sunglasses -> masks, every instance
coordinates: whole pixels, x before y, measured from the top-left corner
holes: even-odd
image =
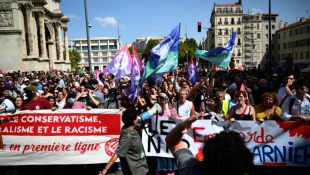
[[[43,90],[49,90],[47,88],[43,88]]]
[[[301,88],[295,87],[295,88],[296,91],[301,90],[302,91],[306,88]]]
[[[157,95],[157,99],[166,99],[164,97],[158,96]]]

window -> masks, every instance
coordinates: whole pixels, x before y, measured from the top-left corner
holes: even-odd
[[[224,8],[223,11],[225,15],[227,12],[227,8]]]
[[[272,25],[272,30],[275,30],[275,25]]]
[[[238,35],[240,33],[241,35],[241,30],[242,29],[238,28]]]
[[[82,46],[82,50],[88,50],[88,46]]]
[[[279,32],[278,34],[278,39],[280,39],[280,35],[281,36]]]
[[[304,32],[304,28],[302,26],[300,29],[300,34],[303,34]]]
[[[91,46],[91,50],[99,50],[99,46]]]
[[[268,39],[268,34],[266,34],[265,37],[265,39]]]
[[[93,61],[94,62],[99,62],[99,59],[98,58],[94,58]]]
[[[297,35],[298,35],[298,29],[295,29],[295,30],[294,34]]]
[[[265,29],[268,30],[268,25],[265,25]]]
[[[287,45],[287,43],[284,43],[283,48],[284,49],[286,49]]]
[[[240,8],[237,8],[236,11],[236,13],[240,13]]]
[[[300,59],[303,59],[303,52],[301,52],[300,55]]]
[[[81,47],[80,46],[76,46],[76,50],[79,51],[81,50]]]
[[[283,32],[283,38],[286,38],[286,32]]]
[[[280,61],[280,54],[278,54],[278,61]]]
[[[274,50],[274,44],[272,44],[272,50]]]
[[[221,18],[218,18],[218,24],[222,24]]]
[[[221,8],[217,8],[217,13],[221,13]]]
[[[102,52],[101,55],[103,56],[107,56],[107,52]]]
[[[241,54],[241,49],[238,49],[238,54]]]
[[[111,55],[116,55],[116,52],[111,52]]]
[[[100,50],[108,50],[108,46],[106,45],[101,45],[100,48]]]
[[[275,35],[276,34],[272,34],[272,39],[274,39]]]
[[[261,29],[260,28],[260,26],[258,22],[257,24],[257,30]]]
[[[306,58],[310,58],[309,55],[309,51],[307,51],[306,54]]]
[[[228,24],[228,18],[225,18],[225,24]]]
[[[84,53],[84,57],[88,57],[88,53]]]
[[[98,52],[94,52],[93,55],[94,56],[98,56],[99,55]]]
[[[225,45],[228,43],[228,39],[225,39]]]
[[[231,24],[235,24],[234,19],[235,18],[231,18]]]
[[[118,48],[114,45],[110,45],[109,48],[110,49],[116,49]]]
[[[307,26],[306,29],[306,33],[310,33],[310,26]]]
[[[288,48],[292,48],[292,42],[289,42],[288,44]]]
[[[236,60],[236,63],[239,63],[239,60]]]
[[[280,50],[280,44],[278,44],[278,50]]]
[[[257,45],[257,49],[260,49],[260,44],[258,43]]]
[[[241,42],[239,38],[238,37],[238,41],[237,45],[241,45]]]
[[[289,32],[289,36],[292,37],[293,35],[293,30],[290,30]]]
[[[300,42],[300,46],[304,46],[304,40],[301,40]]]
[[[222,39],[219,39],[219,46],[223,45],[222,44]]]
[[[296,51],[295,55],[295,59],[298,59],[298,53]]]
[[[299,42],[297,41],[295,41],[295,47],[299,47]]]
[[[88,60],[89,59],[84,59],[84,63],[85,61],[87,64]]]
[[[266,50],[268,50],[269,46],[268,48],[268,44],[266,44]]]
[[[253,44],[252,47],[252,49],[255,49],[255,44]]]
[[[238,22],[236,23],[241,24],[241,18],[238,18]]]

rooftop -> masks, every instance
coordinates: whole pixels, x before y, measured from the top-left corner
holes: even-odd
[[[264,13],[261,15],[265,16],[269,16],[269,13]],[[280,15],[278,14],[272,14],[271,12],[271,15],[276,16]]]
[[[92,37],[94,38],[90,38],[90,40],[102,40],[113,39],[114,40],[119,38],[109,37]],[[75,38],[73,39],[68,40],[71,41],[76,41],[83,40],[87,40],[87,38]]]
[[[310,23],[310,18],[306,19],[305,21],[301,22],[297,22],[289,25],[285,27],[279,29],[278,31],[280,31],[292,28],[305,24]]]
[[[227,6],[240,5],[242,6],[242,4],[218,4],[215,6]]]

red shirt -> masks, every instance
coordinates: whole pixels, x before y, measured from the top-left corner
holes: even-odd
[[[20,110],[38,110],[51,109],[52,107],[52,106],[46,99],[39,97],[35,100],[28,99],[24,101],[23,100],[23,105],[22,105]]]

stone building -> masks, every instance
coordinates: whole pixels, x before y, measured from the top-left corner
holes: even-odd
[[[68,53],[67,21],[69,22],[68,16],[63,15],[59,9],[59,4],[62,0],[2,0],[0,3],[0,44],[1,42],[0,57],[1,63],[0,68],[7,72],[18,70],[24,71],[41,70],[47,71],[52,68],[60,70],[66,70],[71,68],[71,64],[69,58],[69,54],[66,54],[66,58],[63,57],[63,52],[62,29],[64,36],[64,42],[66,53]]]
[[[279,69],[285,68],[288,63],[288,59],[292,60],[290,64],[294,64],[294,69],[302,69],[310,66],[310,18],[306,19],[301,17],[299,22],[287,25],[289,24],[285,23],[283,27],[276,31],[276,57],[278,64]]]
[[[207,37],[206,41],[209,43],[204,45],[207,46],[210,51],[218,47],[222,47],[227,44],[233,32],[234,32],[238,29],[236,40],[236,44],[234,50],[234,58],[236,67],[241,66],[242,64],[242,59],[243,55],[242,50],[242,25],[243,7],[242,2],[239,0],[239,2],[232,4],[214,4],[210,19],[211,27],[212,28],[208,29],[206,37]]]

